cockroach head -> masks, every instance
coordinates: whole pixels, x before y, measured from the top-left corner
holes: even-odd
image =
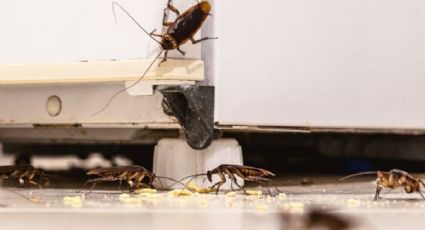
[[[207,177],[209,182],[212,182],[212,171],[207,171]]]
[[[164,34],[162,37],[161,46],[163,50],[171,50],[177,48],[177,43],[175,39],[171,36],[168,34]]]
[[[382,171],[377,171],[377,180],[382,182],[388,179],[388,178],[385,177],[386,174]]]
[[[149,177],[149,183],[148,181],[149,185],[150,186],[151,186],[152,188],[154,180],[156,179],[156,175],[153,173],[151,173]]]

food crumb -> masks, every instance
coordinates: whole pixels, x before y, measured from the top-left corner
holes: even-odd
[[[190,191],[186,189],[175,189],[173,190],[169,192],[168,191],[168,195],[174,196],[178,197],[176,196],[191,196],[193,193]]]
[[[278,199],[281,201],[283,201],[287,199],[287,195],[284,193],[279,193]]]
[[[359,207],[361,205],[361,201],[357,199],[348,199],[346,202],[348,207]]]
[[[119,195],[119,200],[124,203],[129,204],[137,204],[141,203],[141,200],[137,198],[133,197],[132,197],[128,194],[124,194],[126,193]]]
[[[257,196],[261,196],[262,195],[262,191],[260,190],[246,190],[246,192],[248,195]]]
[[[39,197],[31,192],[29,194],[30,196],[29,201],[35,203],[39,203],[40,202]]]
[[[228,197],[235,197],[236,196],[236,192],[232,191],[231,192],[227,192],[225,195]]]
[[[189,183],[185,185],[188,187],[188,188],[193,190],[199,193],[209,193],[213,191],[215,191],[215,190],[208,187],[202,187],[192,182]]]
[[[83,200],[84,200],[82,196],[67,196],[63,198],[63,204],[67,206],[70,206],[74,208],[81,208],[83,204]]]
[[[141,194],[145,194],[150,193],[150,194],[155,193],[157,193],[157,191],[158,190],[149,188],[145,188],[143,189],[139,189],[135,190],[135,193]]]

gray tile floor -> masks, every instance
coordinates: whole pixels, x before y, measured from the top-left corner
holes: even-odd
[[[342,183],[334,183],[334,178],[325,178],[314,180],[321,182],[308,186],[294,185],[281,187],[287,196],[270,197],[266,196],[250,196],[239,194],[233,197],[222,194],[217,196],[213,194],[197,194],[189,196],[175,197],[163,192],[154,195],[142,194],[124,194],[114,191],[98,191],[86,196],[73,190],[65,189],[27,189],[4,188],[0,189],[0,203],[4,206],[0,207],[0,229],[103,229],[107,230],[126,229],[230,229],[234,230],[265,229],[299,229],[305,214],[312,208],[322,208],[352,220],[356,225],[355,229],[370,229],[397,230],[405,228],[414,229],[424,229],[425,223],[425,203],[418,194],[405,194],[402,190],[384,191],[383,195],[384,199],[376,202],[372,200],[374,194],[375,186],[374,181]]]

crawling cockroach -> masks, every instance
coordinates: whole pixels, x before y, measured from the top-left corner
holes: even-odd
[[[216,39],[218,38],[205,37],[197,40],[193,37],[199,30],[206,19],[210,15],[211,5],[208,1],[203,1],[199,2],[188,9],[181,14],[176,7],[171,4],[172,0],[169,0],[165,9],[164,8],[163,26],[168,27],[164,34],[157,34],[155,29],[149,33],[134,19],[134,17],[117,2],[113,2],[113,10],[115,16],[115,6],[118,6],[122,10],[146,33],[161,46],[162,51],[165,51],[161,63],[167,60],[168,51],[176,49],[183,55],[186,53],[180,49],[180,46],[184,44],[189,40],[194,44],[211,39]],[[177,16],[175,20],[171,22],[167,22],[167,10],[174,12]],[[160,37],[160,41],[153,37]]]
[[[112,3],[113,12],[115,17],[115,6],[118,6],[122,11],[126,13],[133,22],[156,42],[161,46],[161,50],[139,79],[131,85],[118,91],[112,96],[104,107],[93,115],[93,116],[103,111],[112,101],[117,95],[134,86],[140,82],[163,52],[165,50],[163,58],[160,64],[167,60],[168,52],[171,50],[178,50],[183,56],[186,53],[180,49],[180,46],[185,44],[189,39],[194,45],[203,41],[218,38],[206,37],[196,40],[194,37],[201,27],[206,19],[210,15],[211,5],[208,1],[203,1],[199,2],[180,14],[177,8],[172,5],[170,0],[168,0],[167,6],[164,10],[163,25],[168,28],[164,34],[157,34],[155,29],[150,33],[123,7],[117,2]],[[167,10],[174,12],[177,16],[175,20],[171,22],[167,21]],[[158,36],[161,40],[154,39]]]
[[[153,184],[154,180],[158,178],[168,179],[178,183],[181,183],[173,179],[165,177],[157,176],[149,170],[141,166],[135,165],[131,166],[119,166],[104,168],[99,168],[90,170],[85,174],[101,177],[99,178],[91,179],[87,180],[85,184],[91,183],[93,184],[89,192],[90,194],[98,182],[104,182],[119,181],[119,188],[121,188],[121,183],[124,181],[129,184],[129,192],[133,192],[141,185],[145,185],[152,188],[154,187]],[[147,184],[142,183],[144,178],[147,178]]]
[[[264,169],[247,166],[240,165],[222,164],[217,167],[202,174],[197,174],[186,177],[179,181],[192,177],[192,179],[199,176],[207,176],[208,180],[212,183],[212,175],[216,174],[222,179],[210,187],[213,189],[217,186],[216,191],[217,195],[220,187],[226,182],[226,174],[230,180],[231,179],[232,184],[235,184],[242,190],[246,193],[246,190],[242,186],[238,184],[236,177],[237,176],[245,180],[245,181],[249,181],[256,182],[262,185],[267,187],[269,195],[272,195],[269,185],[271,179],[265,177],[276,176],[271,172]],[[279,192],[280,192],[275,185],[274,187]]]
[[[10,179],[15,180],[15,184],[17,182],[22,186],[26,187],[30,187],[30,185],[35,185],[41,187],[42,187],[43,184],[48,183],[48,179],[43,170],[36,168],[31,165],[9,165],[7,166],[0,166],[0,178],[3,179]],[[39,178],[39,182],[38,183],[34,181],[35,176]]]
[[[425,199],[425,197],[421,191],[421,184],[425,187],[425,183],[420,179],[414,177],[409,173],[402,170],[397,169],[393,169],[388,172],[380,171],[362,172],[350,175],[340,179],[342,181],[355,176],[375,174],[377,175],[377,184],[376,191],[374,199],[376,200],[381,199],[379,195],[382,189],[387,188],[394,189],[399,187],[403,187],[406,193],[410,193],[417,192],[420,194],[423,199]]]

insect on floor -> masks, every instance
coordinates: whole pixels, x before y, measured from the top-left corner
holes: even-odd
[[[17,229],[29,228],[34,229],[44,229],[67,224],[72,220],[71,229],[115,229],[123,227],[127,229],[143,226],[150,229],[298,229],[304,220],[304,216],[313,209],[326,209],[333,213],[344,217],[355,223],[353,229],[399,229],[400,227],[416,229],[424,224],[425,220],[420,217],[425,215],[425,203],[418,194],[407,194],[400,190],[389,191],[385,189],[382,195],[383,199],[379,201],[373,201],[375,182],[370,178],[344,183],[335,183],[337,177],[323,176],[325,177],[307,177],[314,183],[310,185],[292,185],[279,187],[285,193],[275,197],[237,194],[195,194],[184,196],[175,196],[183,194],[159,191],[157,192],[146,190],[141,193],[129,194],[111,190],[96,190],[91,194],[86,196],[74,190],[66,189],[19,189],[7,187],[0,190],[0,229],[12,228]],[[289,182],[297,184],[302,181],[306,184],[302,177],[293,179]],[[278,184],[288,184],[289,179],[280,179]],[[254,191],[259,188],[247,188]]]

